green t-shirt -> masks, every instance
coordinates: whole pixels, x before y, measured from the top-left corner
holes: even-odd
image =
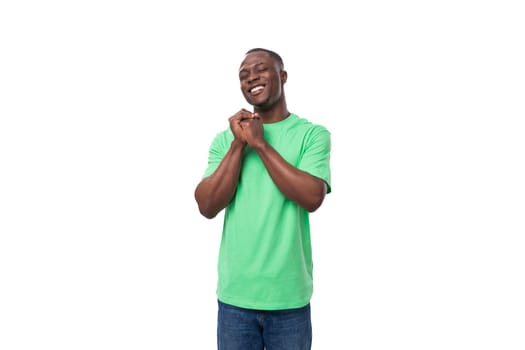
[[[218,270],[219,277],[217,292],[218,299],[225,303],[245,308],[266,310],[285,309],[301,307],[309,303],[313,290],[312,268],[313,267],[310,234],[309,213],[297,204],[285,198],[273,182],[258,154],[246,145],[241,172],[236,192],[231,202],[226,208],[219,255]],[[330,159],[331,141],[329,132],[324,126],[314,124],[292,113],[288,118],[276,123],[263,124],[265,140],[290,164],[325,181],[330,193]],[[231,145],[233,134],[228,129],[216,135],[209,150],[208,168],[203,176],[208,176],[214,172]]]

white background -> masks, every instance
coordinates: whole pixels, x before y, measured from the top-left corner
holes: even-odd
[[[0,11],[0,349],[215,349],[216,305],[216,263],[222,216],[210,221],[199,215],[192,193],[206,166],[208,147],[215,133],[227,127],[227,118],[246,105],[238,88],[237,69],[247,49],[267,47],[281,53],[289,74],[286,90],[289,110],[332,130],[332,192],[312,218],[316,287],[312,303],[315,349],[525,349],[525,267],[524,248],[525,178],[524,105],[525,87],[524,14],[516,1],[401,1],[323,2],[109,1],[2,1]]]

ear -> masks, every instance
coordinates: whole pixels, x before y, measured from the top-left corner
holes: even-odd
[[[286,83],[287,79],[287,72],[285,70],[281,70],[280,72],[280,76],[282,84]]]

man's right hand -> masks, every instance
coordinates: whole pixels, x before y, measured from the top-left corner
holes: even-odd
[[[247,142],[245,136],[243,135],[243,131],[241,125],[241,121],[247,119],[255,119],[255,114],[245,109],[242,109],[229,118],[230,128],[233,134],[236,141],[240,141],[244,146]]]

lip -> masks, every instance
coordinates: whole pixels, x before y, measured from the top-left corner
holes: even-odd
[[[262,93],[265,89],[265,85],[261,84],[257,84],[252,86],[247,90],[250,95],[255,96],[256,96]],[[254,90],[255,88],[255,92]]]

